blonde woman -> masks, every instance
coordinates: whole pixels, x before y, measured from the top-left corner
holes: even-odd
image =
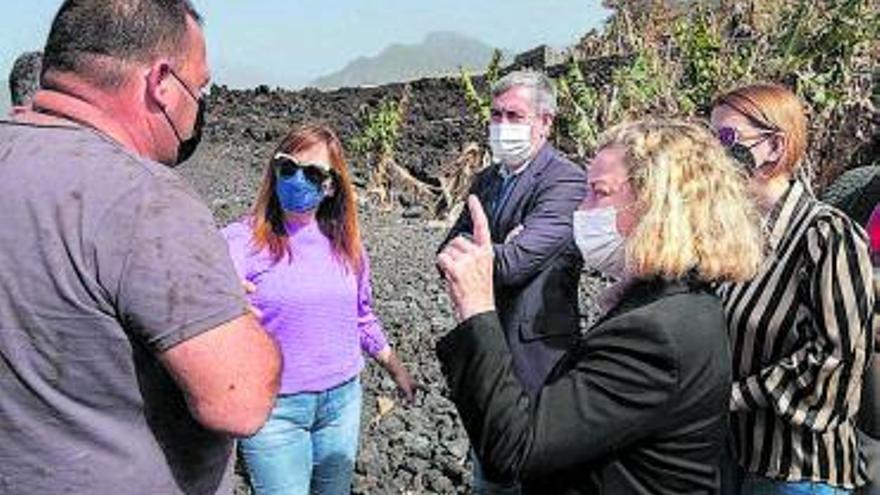
[[[531,400],[511,370],[511,359],[492,301],[492,253],[487,221],[477,201],[468,202],[475,226],[473,240],[457,238],[438,257],[461,324],[439,342],[437,352],[454,401],[487,473],[499,480],[521,478],[525,493],[692,494],[718,492],[718,459],[724,443],[731,381],[730,356],[722,307],[709,286],[716,282],[749,279],[755,272],[761,260],[758,217],[747,196],[745,181],[705,126],[664,120],[631,123],[608,132],[590,171],[588,196],[575,221],[590,228],[576,228],[575,240],[589,263],[624,279],[627,288],[601,319],[557,365],[535,400]]]

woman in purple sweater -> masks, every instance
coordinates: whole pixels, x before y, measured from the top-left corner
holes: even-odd
[[[311,125],[296,129],[281,142],[268,166],[251,216],[223,229],[234,262],[241,277],[255,286],[250,302],[262,315],[262,324],[277,340],[284,358],[280,392],[269,420],[256,435],[241,441],[241,447],[256,494],[334,494],[349,493],[357,449],[361,407],[361,387],[358,376],[364,365],[363,352],[377,360],[390,374],[402,394],[411,402],[415,384],[390,347],[372,307],[369,264],[359,234],[353,190],[338,137],[327,127]]]

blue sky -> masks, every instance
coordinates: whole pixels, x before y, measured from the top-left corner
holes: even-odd
[[[608,14],[597,0],[197,0],[193,2],[205,17],[209,51],[215,82],[236,87],[248,87],[260,84],[294,88],[338,69],[357,57],[375,55],[391,43],[418,43],[431,31],[454,31],[477,38],[493,46],[520,51],[542,44],[562,46],[572,43],[591,28],[599,28]],[[17,2],[15,8],[6,8],[0,22],[0,79],[4,79],[15,57],[23,51],[41,49],[53,16],[62,0],[29,0]]]

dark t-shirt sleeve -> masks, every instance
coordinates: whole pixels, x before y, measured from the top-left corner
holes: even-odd
[[[235,271],[224,240],[218,231],[209,210],[188,186],[176,177],[153,176],[112,207],[101,222],[98,247],[99,266],[108,268],[104,286],[114,301],[116,309],[128,332],[140,339],[155,352],[162,352],[186,340],[238,317],[247,312],[242,285]]]

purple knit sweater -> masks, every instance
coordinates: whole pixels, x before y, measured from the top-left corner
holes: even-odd
[[[329,239],[320,231],[316,222],[300,225],[288,224],[291,258],[286,257],[274,265],[267,250],[255,253],[249,219],[228,225],[222,232],[228,243],[231,257],[240,276],[254,283],[258,289],[250,297],[251,303],[263,313],[262,325],[278,340],[284,358],[280,394],[323,391],[343,383],[358,375],[364,365],[362,351],[374,357],[389,344],[373,311],[368,260],[364,252],[363,269],[357,274],[334,255]]]

